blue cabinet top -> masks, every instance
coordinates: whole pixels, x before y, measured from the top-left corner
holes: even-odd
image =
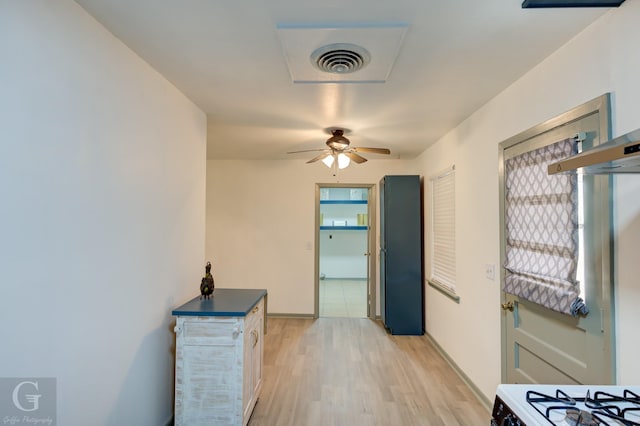
[[[172,315],[177,316],[246,316],[251,310],[268,292],[264,289],[232,289],[216,288],[212,296],[208,299],[202,299],[198,296],[172,311]]]

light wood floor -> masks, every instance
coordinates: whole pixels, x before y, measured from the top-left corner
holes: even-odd
[[[363,318],[341,318],[297,319],[269,318],[265,346],[263,385],[262,392],[248,426],[323,426],[395,425],[487,426],[490,422],[490,414],[437,352],[424,336],[390,336],[379,323]]]

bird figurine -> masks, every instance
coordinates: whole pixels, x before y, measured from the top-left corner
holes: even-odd
[[[213,277],[211,273],[211,263],[207,262],[205,270],[206,271],[205,275],[202,279],[200,287],[201,294],[200,299],[204,298],[205,300],[210,298],[214,291],[214,281]]]

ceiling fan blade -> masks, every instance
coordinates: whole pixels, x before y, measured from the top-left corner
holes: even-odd
[[[308,163],[312,163],[323,159],[331,155],[331,153],[330,152],[326,152],[324,153],[319,155],[306,162],[308,165]]]
[[[358,164],[359,164],[363,163],[367,161],[367,159],[353,152],[344,152],[344,156],[345,155],[351,159],[353,161]]]
[[[380,154],[390,154],[391,152],[389,149],[385,148],[381,148],[361,147],[354,147],[351,149],[355,152],[373,153]]]
[[[292,151],[286,153],[288,154],[302,153],[309,152],[314,152],[327,151],[326,147],[325,149],[312,149],[306,150]]]

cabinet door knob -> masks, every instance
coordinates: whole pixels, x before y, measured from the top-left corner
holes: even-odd
[[[257,305],[252,311],[252,313],[255,313],[259,311],[259,307]]]

